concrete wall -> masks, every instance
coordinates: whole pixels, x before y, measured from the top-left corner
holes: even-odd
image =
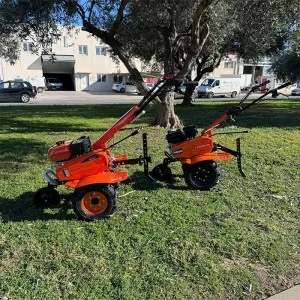
[[[1,71],[3,71],[2,78],[0,79],[4,80],[8,80],[16,78],[21,78],[28,79],[28,77],[32,77],[41,76],[43,75],[41,60],[40,56],[26,52],[21,51],[20,58],[19,60],[15,62],[16,63],[12,65],[8,62],[1,58],[0,60],[1,66]]]
[[[87,77],[88,86],[84,90],[99,91],[111,91],[113,83],[113,74],[121,73],[128,74],[128,71],[122,62],[116,63],[116,61],[112,59],[107,51],[106,55],[96,55],[96,47],[109,48],[98,39],[92,36],[88,33],[77,28],[71,32],[65,31],[62,36],[61,39],[54,43],[52,47],[54,55],[73,55],[75,59],[74,69],[71,73],[74,79],[75,87],[77,91],[82,90],[82,78]],[[23,43],[21,43],[20,59],[13,65],[11,65],[0,58],[0,80],[8,80],[16,78],[22,78],[27,79],[30,77],[43,76],[43,70],[41,56],[30,52],[25,52],[23,49]],[[88,51],[87,55],[79,53],[79,45],[87,46]],[[97,76],[99,74],[106,75],[106,82],[97,82]],[[59,69],[59,63],[56,68],[54,65],[51,71],[58,73],[62,73],[64,71]],[[141,70],[141,63],[136,60],[135,62],[139,70]],[[25,42],[31,42],[29,40]]]

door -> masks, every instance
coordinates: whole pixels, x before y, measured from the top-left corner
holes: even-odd
[[[213,86],[214,94],[220,94],[222,93],[220,84],[220,80],[216,80],[214,83],[214,88]]]
[[[129,82],[126,82],[126,92],[132,93],[136,93],[137,92],[137,88],[136,87],[133,83]]]
[[[12,99],[11,95],[10,82],[2,82],[0,85],[0,101],[4,101],[3,102],[7,101],[11,101]]]
[[[89,74],[80,74],[80,89],[83,90],[88,90],[89,86]]]
[[[20,98],[21,93],[24,89],[24,83],[20,82],[10,82],[10,84],[11,98],[15,100],[19,100]]]

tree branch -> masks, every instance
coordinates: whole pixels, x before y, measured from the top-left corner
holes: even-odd
[[[189,36],[191,36],[191,33],[187,32],[185,33],[179,33],[176,37],[173,43],[173,46],[177,46],[175,45],[183,38]]]
[[[188,54],[187,55],[185,63],[182,69],[177,76],[180,77],[185,77],[188,73],[193,63],[197,58],[205,43],[210,33],[208,24],[204,24],[202,29],[200,32],[200,22],[203,15],[206,10],[211,6],[219,0],[202,0],[199,4],[193,17],[191,28],[191,40]]]
[[[109,32],[109,35],[114,36],[116,33],[122,22],[124,15],[124,11],[129,1],[130,0],[122,0],[120,5],[118,9],[117,16]]]
[[[76,2],[77,3],[74,3],[78,13],[82,19],[82,20],[85,19],[85,12],[81,5],[80,4]]]
[[[207,9],[215,2],[217,2],[217,0],[202,0],[198,6],[195,13],[193,17],[191,29],[192,44],[198,44],[199,32],[200,21],[202,16]]]
[[[218,56],[220,57],[215,57],[210,65],[204,68],[203,67],[208,60],[209,56],[210,55],[206,55],[203,60],[199,65],[198,63],[197,70],[197,75],[194,81],[199,81],[205,73],[210,73],[214,71],[220,64],[223,57],[223,55]]]
[[[91,21],[91,17],[92,15],[93,9],[96,3],[96,0],[94,0],[91,2],[89,14],[88,17],[88,19],[86,19],[90,22]]]
[[[196,44],[193,44],[191,41],[191,46],[186,58],[184,65],[181,71],[179,72],[177,76],[180,77],[185,77],[188,73],[193,63],[197,58],[205,43],[209,35],[209,26],[206,24],[205,28],[201,31],[200,36]]]

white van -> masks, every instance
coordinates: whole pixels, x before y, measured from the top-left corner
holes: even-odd
[[[46,80],[44,76],[38,76],[34,77],[29,77],[27,81],[28,81],[32,84],[31,85],[36,87],[38,93],[42,93],[46,88],[47,90],[46,85]]]
[[[235,98],[241,91],[241,78],[235,78],[231,77],[231,78],[222,77],[216,78],[218,77],[207,77],[201,84],[198,88],[197,93],[198,93],[198,97],[206,97],[211,98],[216,95],[217,96],[229,96],[233,98]]]

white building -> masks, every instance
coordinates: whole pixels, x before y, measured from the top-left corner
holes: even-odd
[[[265,58],[255,64],[244,61],[238,58],[237,54],[229,54],[226,58],[221,61],[220,66],[213,71],[213,72],[208,75],[218,77],[223,76],[239,76],[242,78],[244,87],[249,86],[254,80],[263,81],[267,79],[271,81],[272,88],[275,84],[275,78],[274,74],[270,73],[269,70],[271,63],[267,58]]]
[[[98,39],[77,27],[70,33],[66,31],[58,41],[52,46],[54,56],[48,55],[38,55],[32,52],[32,41],[25,41],[21,43],[20,59],[13,66],[0,57],[0,80],[10,80],[20,78],[31,81],[36,77],[57,78],[62,81],[65,90],[74,90],[79,91],[83,90],[107,92],[111,90],[113,84],[122,81],[126,82],[129,78],[129,74],[122,62],[117,62],[117,59],[113,60],[108,53],[108,46],[104,44]],[[265,77],[272,80],[273,76],[267,72],[271,63],[265,60],[254,65],[243,62],[234,54],[229,54],[228,57],[221,62],[220,66],[207,76],[228,76],[241,75],[245,87],[249,85],[253,79]],[[152,77],[147,69],[139,60],[135,60],[137,68],[143,73],[145,78]]]
[[[64,89],[80,91],[82,90],[97,91],[111,91],[113,83],[128,80],[129,74],[122,62],[117,63],[111,58],[108,52],[108,46],[104,44],[98,39],[92,36],[88,33],[77,29],[71,34],[65,33],[61,39],[54,43],[52,48],[55,55],[38,55],[32,52],[32,41],[25,41],[21,43],[20,59],[13,66],[0,57],[0,80],[10,80],[20,78],[28,80],[37,76],[42,76],[60,79],[64,85]],[[137,68],[141,71],[141,63],[136,61]]]

